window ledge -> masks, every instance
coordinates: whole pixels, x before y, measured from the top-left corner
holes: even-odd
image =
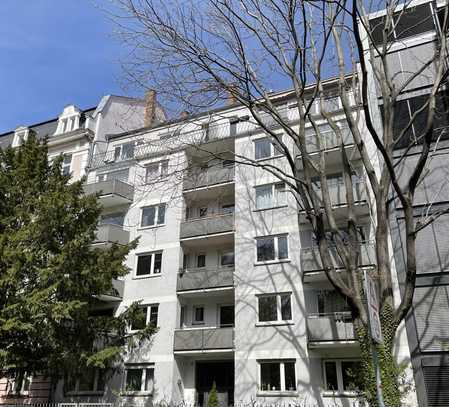
[[[133,276],[133,280],[137,280],[150,278],[154,278],[161,277],[162,275],[162,273],[155,273],[157,274],[152,274],[137,276]]]
[[[272,321],[258,322],[254,325],[257,327],[277,326],[289,326],[294,325],[294,322],[291,320],[287,320],[289,321]]]
[[[280,260],[275,260],[260,262],[256,262],[255,261],[254,266],[258,266],[271,265],[285,263],[289,263],[292,261],[289,259],[284,259]]]
[[[269,157],[266,157],[258,159],[255,159],[256,162],[260,162],[267,161],[274,159],[280,158],[284,158],[284,155],[280,154],[272,156]]]
[[[104,391],[83,391],[79,390],[81,391],[69,391],[65,393],[68,396],[80,396],[84,395],[89,396],[100,396],[104,395]]]
[[[161,227],[166,226],[165,222],[164,224],[153,225],[149,226],[141,226],[137,228],[138,231],[141,230],[156,229]]]
[[[347,391],[341,392],[337,391],[326,390],[322,391],[322,396],[325,397],[337,397],[342,398],[349,397],[353,398],[354,397],[359,397],[360,395],[360,393],[355,391]]]
[[[119,394],[122,396],[133,396],[131,397],[138,396],[153,396],[153,392],[151,391],[123,391]]]
[[[287,208],[289,206],[286,204],[284,205],[275,206],[271,207],[258,209],[253,210],[253,212],[261,212],[271,210],[279,209],[283,208]]]
[[[287,397],[298,396],[298,392],[296,391],[258,391],[257,394],[257,396],[262,397]]]

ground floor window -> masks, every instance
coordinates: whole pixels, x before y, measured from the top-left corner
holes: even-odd
[[[81,373],[77,376],[72,376],[68,378],[66,387],[66,391],[70,393],[79,393],[104,392],[105,386],[105,371],[100,369],[87,368]]]
[[[154,364],[148,364],[144,365],[127,365],[125,369],[125,375],[124,392],[143,392],[152,393],[154,386]]]
[[[265,360],[259,362],[260,368],[260,381],[259,386],[261,391],[295,391],[296,387],[295,360]]]
[[[359,360],[325,360],[323,363],[325,386],[326,390],[342,393],[345,392],[356,392],[360,389],[359,382],[361,375],[361,364]]]
[[[17,372],[12,378],[8,379],[8,388],[7,390],[8,394],[21,395],[26,396],[28,395],[32,379],[31,375],[26,372]]]

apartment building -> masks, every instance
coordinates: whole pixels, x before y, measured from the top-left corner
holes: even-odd
[[[80,179],[87,174],[87,166],[94,151],[103,151],[106,144],[105,135],[118,133],[156,123],[165,119],[164,112],[157,102],[155,92],[150,91],[147,95],[145,100],[110,95],[102,97],[97,106],[89,109],[83,110],[74,105],[66,106],[58,117],[47,121],[27,126],[21,126],[12,131],[0,135],[0,148],[5,148],[9,146],[18,147],[27,139],[31,131],[35,133],[39,140],[47,139],[49,160],[63,154],[62,172],[70,174],[73,181]],[[0,378],[0,404],[23,402],[43,403],[49,401],[50,393],[50,383],[47,377],[37,376],[31,377],[26,374],[22,381],[18,381],[13,378]],[[106,293],[101,299],[103,308],[113,311],[120,302],[123,291],[123,281],[115,281],[114,285],[118,294]],[[102,224],[98,227],[96,245],[104,245],[107,240],[107,233],[113,233],[106,225]]]
[[[327,406],[357,406],[353,372],[357,365],[360,352],[347,304],[335,293],[325,277],[308,223],[287,186],[264,169],[232,162],[234,154],[250,157],[261,163],[271,163],[289,170],[286,161],[273,142],[254,122],[246,110],[234,105],[144,129],[106,136],[107,148],[92,156],[87,184],[91,192],[99,192],[110,232],[105,234],[108,241],[125,242],[139,237],[138,247],[128,255],[127,264],[131,272],[124,279],[123,297],[117,313],[138,300],[145,311],[147,320],[159,328],[152,341],[125,355],[124,364],[105,380],[100,378],[100,372],[92,372],[90,383],[69,389],[60,382],[54,400],[68,402],[112,402],[122,405],[144,406],[164,402],[206,405],[210,390],[215,382],[221,404],[276,403],[299,403]],[[357,214],[364,240],[361,268],[371,268],[376,265],[373,250],[373,227],[369,216],[370,200],[362,169],[338,98],[330,96],[326,103],[345,135],[345,144],[357,172],[354,193],[357,198]],[[337,218],[343,223],[347,208],[336,137],[324,121],[318,119],[322,132],[330,172],[328,182]],[[297,111],[287,92],[277,95],[281,115],[294,126],[297,121]],[[407,337],[403,334],[398,336],[397,350],[398,360],[408,362],[410,358]],[[312,126],[308,126],[310,153],[319,155]],[[267,114],[263,120],[276,131],[281,131]],[[335,83],[330,81],[325,85],[331,96]],[[416,405],[415,395],[411,393],[408,406]],[[318,103],[314,113],[320,118]]]
[[[416,251],[418,272],[413,311],[407,320],[406,324],[417,394],[420,406],[432,407],[449,405],[449,390],[446,382],[449,372],[449,280],[447,232],[449,227],[449,216],[445,213],[432,224],[418,233],[416,243]],[[395,17],[398,22],[390,39],[387,60],[392,74],[398,73],[396,86],[404,85],[413,73],[421,71],[403,90],[397,107],[398,115],[395,125],[395,130],[397,138],[412,116],[422,107],[433,85],[435,76],[435,64],[424,66],[445,39],[440,37],[440,30],[444,17],[443,7],[448,3],[436,1],[415,1],[407,5],[407,12],[402,14],[402,8],[398,7]],[[421,218],[434,215],[447,208],[449,197],[449,189],[447,173],[449,127],[449,95],[446,81],[441,91],[437,96],[435,117],[434,146],[424,173],[425,178],[418,186],[415,196],[415,212],[417,221]],[[397,141],[395,155],[398,160],[405,154],[401,172],[404,180],[411,175],[410,164],[415,164],[418,157],[420,137],[426,124],[426,113],[424,110],[403,138]],[[399,280],[404,281],[404,225],[401,204],[396,202],[391,224],[392,243],[394,247],[396,264]],[[385,10],[370,16],[370,24],[374,42],[378,44],[382,41],[382,27],[385,17]],[[384,112],[381,101],[373,100],[374,104],[379,104],[380,112]],[[376,87],[371,83],[372,95],[376,95]],[[405,149],[416,142],[416,147]]]

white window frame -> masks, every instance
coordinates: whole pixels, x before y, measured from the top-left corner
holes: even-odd
[[[197,305],[193,305],[192,320],[192,325],[205,325],[205,320],[206,308],[204,305],[200,304],[195,304]],[[202,308],[203,310],[203,320],[201,321],[196,320],[196,310]]]
[[[71,171],[72,173],[73,154],[71,153],[66,153],[61,155],[63,156],[63,157],[61,165],[61,170],[63,175],[70,175]],[[64,161],[66,157],[70,157],[70,163],[64,163]],[[64,174],[64,172],[67,167],[68,169],[68,173],[66,174]]]
[[[156,325],[155,326],[156,329],[159,325],[159,314],[160,304],[158,303],[152,303],[150,304],[143,304],[139,305],[140,308],[145,310],[145,325],[147,326],[150,324],[152,307],[156,307],[158,309]],[[139,330],[140,329],[133,329],[131,325],[129,328],[130,333],[131,332],[135,332]]]
[[[260,294],[256,295],[257,299],[257,310],[258,320],[257,325],[285,324],[292,323],[293,321],[292,293],[293,292],[282,292],[280,293],[268,293]],[[259,300],[264,297],[276,297],[276,310],[277,316],[276,320],[264,321],[260,321],[259,304]],[[281,297],[289,294],[290,300],[290,310],[291,318],[287,320],[282,319],[282,308]]]
[[[258,185],[254,187],[255,191],[255,198],[256,210],[262,210],[279,208],[287,206],[287,199],[286,195],[287,191],[285,182],[277,182],[266,184]],[[257,191],[263,188],[268,188],[269,186],[271,189],[271,194],[270,205],[265,207],[258,207]],[[283,198],[280,200],[277,192],[276,187],[281,185],[285,185],[281,193],[283,194]]]
[[[330,394],[351,395],[355,395],[359,394],[359,391],[351,390],[344,390],[342,362],[361,362],[361,359],[322,359],[323,385],[323,391]],[[334,390],[327,389],[327,380],[325,366],[326,361],[327,362],[337,363],[336,364],[337,381],[338,389]]]
[[[162,249],[157,251],[140,253],[136,254],[136,259],[134,271],[134,278],[136,279],[152,277],[158,276],[162,275],[162,264],[164,256],[163,257],[163,253]],[[138,270],[138,266],[139,258],[144,256],[151,256],[151,263],[149,273],[145,274],[141,274],[139,275],[137,274]],[[154,266],[156,254],[161,254],[161,265],[160,272],[156,273],[154,271]]]
[[[33,375],[32,377],[32,375],[27,373],[28,372],[24,372],[23,378],[19,389],[18,386],[18,382],[16,377],[8,379],[7,384],[7,394],[10,395],[14,395],[27,396],[29,395],[29,391],[32,384]],[[28,388],[29,389],[25,390],[25,383],[28,382]]]
[[[265,264],[270,263],[285,262],[290,261],[289,235],[287,232],[282,234],[271,235],[263,236],[257,236],[255,239],[255,264]],[[267,239],[272,237],[274,240],[274,255],[275,255],[274,259],[266,260],[258,260],[257,242],[261,239]],[[279,251],[278,238],[280,237],[285,237],[287,244],[287,252],[288,256],[285,258],[279,259]]]
[[[282,151],[281,153],[278,149],[277,150],[275,145],[276,143],[278,141],[269,136],[262,136],[264,137],[259,137],[253,140],[254,146],[254,159],[257,161],[267,160],[283,156]],[[266,157],[264,157],[256,158],[256,144],[262,141],[267,139],[270,144],[270,155]],[[282,140],[282,136],[278,134],[278,138]]]
[[[259,393],[273,394],[284,393],[292,394],[294,393],[296,394],[298,390],[298,380],[296,359],[266,359],[262,360],[258,360],[258,385]],[[280,374],[280,390],[262,390],[262,364],[279,364]],[[289,390],[285,388],[285,363],[294,363],[295,381],[296,390]]]
[[[222,250],[219,254],[219,260],[218,258],[219,264],[219,268],[231,268],[235,267],[235,251],[232,249],[228,249],[230,250]],[[230,254],[232,253],[233,254],[234,260],[234,264],[230,265],[224,265],[222,264],[222,260],[223,256]]]
[[[147,184],[160,179],[166,176],[168,172],[168,168],[169,160],[163,160],[159,161],[153,162],[145,164],[145,183]],[[155,178],[153,180],[149,180],[148,177],[148,169],[152,167],[156,167],[157,165],[157,170],[155,174]]]
[[[14,135],[12,146],[13,147],[18,147],[20,146],[27,141],[29,134],[29,128],[25,127],[20,127],[15,130]]]
[[[129,160],[134,158],[135,154],[135,150],[136,144],[134,141],[129,141],[131,142],[127,142],[120,144],[114,145],[112,150],[113,154],[113,162],[117,162]],[[133,153],[131,157],[127,157],[125,158],[123,153],[125,145],[133,145]],[[116,153],[117,149],[121,149],[120,150],[118,157],[116,157]]]
[[[200,252],[195,255],[195,269],[199,268],[201,269],[205,269],[207,265],[207,254],[204,252]],[[200,256],[204,256],[204,266],[198,266],[198,259]]]
[[[144,206],[140,208],[141,213],[140,218],[140,229],[147,228],[151,228],[158,227],[166,225],[167,206],[169,206],[165,203],[161,203],[157,204]],[[154,219],[155,223],[151,225],[143,225],[142,223],[143,221],[143,217],[144,209],[151,208],[155,206],[155,215]],[[164,219],[163,223],[158,223],[159,213],[161,205],[162,206],[164,206]]]
[[[100,369],[94,369],[95,373],[94,377],[93,390],[81,390],[79,389],[80,383],[80,378],[77,376],[74,380],[74,389],[68,389],[65,393],[69,395],[72,394],[104,394],[106,386],[106,384],[103,389],[98,389],[98,385],[101,372]]]
[[[119,180],[120,182],[120,179],[118,178],[112,177],[114,178],[109,178],[109,176],[115,173],[118,173],[123,172],[123,173],[127,172],[127,177],[126,181],[121,181],[123,182],[127,182],[129,179],[129,168],[125,168],[121,169],[105,172],[98,174],[97,173],[96,180],[97,182],[101,182]]]
[[[126,364],[125,367],[125,373],[123,376],[122,394],[129,395],[142,394],[149,395],[153,394],[154,390],[155,374],[155,363],[149,363],[147,364],[134,364],[136,365]],[[127,376],[129,370],[142,370],[141,381],[141,390],[127,390],[126,386],[127,382]],[[153,378],[152,389],[150,390],[145,389],[147,372],[149,370],[153,370]]]

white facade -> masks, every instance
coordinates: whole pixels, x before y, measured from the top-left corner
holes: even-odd
[[[324,406],[357,406],[356,393],[350,389],[350,373],[360,353],[345,304],[331,290],[316,259],[311,231],[292,194],[271,174],[261,168],[225,161],[235,153],[288,168],[284,158],[272,147],[264,148],[264,133],[253,124],[244,110],[235,107],[218,111],[214,124],[206,115],[108,138],[108,147],[94,157],[87,182],[103,190],[110,188],[102,197],[105,217],[115,221],[115,226],[127,232],[131,240],[139,237],[138,247],[129,254],[127,261],[130,272],[124,280],[123,299],[118,312],[136,300],[147,308],[147,322],[157,322],[159,329],[152,341],[126,357],[123,368],[107,386],[107,392],[100,400],[137,405],[149,405],[160,402],[198,404],[205,405],[213,380],[217,385],[220,402],[224,404],[277,403],[299,403]],[[356,182],[357,211],[366,241],[365,268],[375,264],[372,248],[373,229],[369,215],[370,197],[363,181],[364,175],[355,153],[353,163],[360,181]],[[338,175],[341,164],[329,131],[326,146],[330,169],[335,169],[330,185],[335,202],[336,217],[344,220],[345,204]],[[398,338],[398,360],[410,363],[406,337],[401,333]],[[336,100],[334,116],[345,129],[344,117]],[[283,112],[291,123],[295,122],[295,110],[286,106]],[[71,400],[85,400],[85,395],[79,394]],[[416,405],[413,394],[408,405]],[[348,149],[355,148],[348,140]]]

